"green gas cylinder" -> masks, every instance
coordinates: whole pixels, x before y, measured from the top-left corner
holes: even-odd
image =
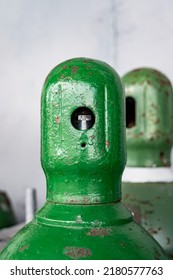
[[[134,222],[130,213],[121,203],[121,178],[126,159],[125,148],[124,94],[121,81],[118,75],[110,66],[103,62],[85,58],[76,58],[64,62],[55,67],[48,76],[43,87],[41,105],[41,160],[47,183],[47,202],[35,215],[35,219],[24,227],[10,242],[1,254],[1,259],[55,259],[60,260],[79,259],[98,260],[105,259],[109,260],[120,259],[165,259],[166,257],[160,245],[143,229]]]
[[[135,220],[147,230],[158,241],[172,259],[173,257],[173,221],[172,217],[173,211],[173,171],[170,165],[171,151],[173,140],[173,92],[171,84],[167,77],[157,70],[149,68],[141,68],[128,72],[123,78],[125,87],[126,105],[126,122],[127,144],[127,167],[123,175],[123,202],[134,214]]]
[[[16,221],[15,220],[14,212],[13,212],[11,204],[9,199],[6,193],[2,191],[0,191],[0,229],[3,228],[8,227],[14,225]]]

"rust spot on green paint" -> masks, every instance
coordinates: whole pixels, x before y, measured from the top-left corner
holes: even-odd
[[[65,65],[61,68],[64,70],[68,68],[68,65]]]
[[[64,81],[67,81],[71,78],[68,76],[64,78]]]
[[[78,72],[78,66],[74,66],[70,69],[72,69],[72,74],[74,74]]]
[[[153,210],[146,210],[145,213],[150,215],[151,214],[155,213],[154,212]]]
[[[64,77],[64,74],[63,74],[59,77],[62,78]]]
[[[17,250],[20,252],[24,252],[23,251],[28,249],[29,247],[29,245],[25,245],[21,247]]]
[[[92,254],[91,250],[87,248],[78,247],[74,247],[68,246],[69,247],[65,247],[64,250],[64,254],[73,259],[77,259],[84,258],[91,256]]]
[[[66,199],[66,203],[73,204],[90,204],[91,203],[90,198],[86,196],[87,197],[81,197],[81,199],[75,198],[68,198]],[[95,203],[99,202],[96,197],[94,201],[92,202],[94,203],[95,201]]]
[[[164,92],[167,97],[169,97],[169,93],[171,93],[167,90]]]
[[[96,236],[103,237],[109,235],[110,235],[111,231],[110,229],[104,228],[91,228],[89,232],[86,233],[86,235],[91,236]]]
[[[159,124],[160,123],[160,119],[159,118],[155,120],[154,124]]]
[[[171,144],[171,140],[167,138],[166,141],[167,144]]]
[[[154,206],[153,205],[149,200],[148,200],[140,200],[140,203],[144,205]]]
[[[110,142],[108,141],[106,141],[106,146],[109,147],[110,146]]]
[[[128,199],[130,195],[129,194],[125,194],[124,199],[123,197],[124,200]]]
[[[166,157],[165,158],[164,152],[160,152],[159,156],[160,160],[164,166],[169,166],[169,164]]]
[[[60,117],[56,117],[56,123],[58,123],[59,125],[60,121]]]
[[[140,133],[134,135],[133,138],[138,138],[144,135],[144,132],[140,132]]]
[[[88,59],[84,59],[83,61],[84,63],[88,63],[90,61]]]
[[[139,206],[137,205],[129,204],[131,205],[126,204],[127,207],[131,212],[133,216],[135,221],[140,224],[141,222],[141,215]]]
[[[77,204],[78,200],[74,199],[67,199],[66,202],[67,203]]]
[[[171,86],[170,82],[168,81],[170,80],[164,79],[166,80],[161,80],[160,78],[159,83],[163,86]]]
[[[136,73],[137,71],[137,73],[142,71],[142,69],[138,68],[136,69],[134,69],[133,72]]]
[[[158,234],[158,230],[153,228],[149,228],[148,231],[149,233],[153,235],[154,234]]]
[[[153,103],[151,103],[151,107],[155,109],[157,109],[157,106]]]
[[[155,259],[159,260],[161,256],[161,255],[160,251],[156,248],[154,246],[155,258]]]

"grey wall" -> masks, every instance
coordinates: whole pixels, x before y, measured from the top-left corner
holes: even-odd
[[[172,80],[173,76],[172,62],[173,58],[173,23],[172,19],[173,1],[169,0],[75,0],[0,0],[0,84],[1,88],[0,97],[0,184],[0,189],[7,191],[12,201],[19,221],[24,220],[24,192],[26,187],[33,187],[37,189],[38,201],[38,208],[45,200],[45,179],[40,164],[40,98],[41,88],[45,78],[51,68],[60,62],[71,57],[82,56],[91,57],[103,60],[111,64],[121,74],[135,67],[144,66],[150,66],[160,69]]]

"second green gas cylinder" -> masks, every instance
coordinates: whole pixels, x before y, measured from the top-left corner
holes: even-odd
[[[171,83],[165,75],[155,69],[147,68],[141,68],[128,72],[123,78],[125,87],[126,103],[126,122],[127,144],[127,167],[123,175],[123,203],[133,212],[135,220],[142,226],[158,241],[168,254],[170,258],[173,258],[173,221],[172,217],[173,213],[173,171],[171,167],[171,151],[173,140],[173,93]]]

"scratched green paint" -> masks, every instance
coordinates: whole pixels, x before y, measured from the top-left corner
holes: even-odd
[[[35,214],[35,219],[23,228],[10,242],[1,254],[1,259],[84,259],[98,260],[103,259],[111,260],[118,259],[166,259],[165,254],[156,241],[133,221],[130,213],[121,203],[121,178],[126,159],[125,148],[124,92],[119,76],[110,66],[103,62],[91,59],[77,58],[65,62],[55,67],[48,76],[43,87],[41,106],[41,159],[47,182],[47,203]],[[95,118],[95,122],[92,128],[84,130],[75,129],[71,122],[71,116],[75,109],[85,106],[93,111]],[[81,144],[85,142],[85,147]]]

